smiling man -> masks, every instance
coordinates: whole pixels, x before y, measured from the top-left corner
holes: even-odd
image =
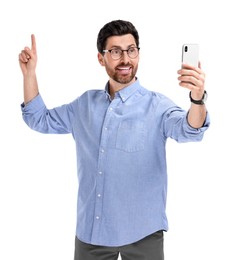
[[[138,67],[139,55],[139,47],[136,46],[135,40],[132,34],[125,34],[127,35],[115,36],[111,36],[106,46],[108,49],[102,51],[102,53],[98,52],[98,59],[102,66],[105,66],[107,73],[110,78],[110,89],[112,96],[121,89],[129,85],[135,81],[135,76],[137,72]],[[98,43],[98,48],[101,48],[99,41]],[[122,61],[121,59],[122,56]]]
[[[75,242],[75,260],[117,260],[120,253],[122,260],[164,260],[163,233],[168,230],[168,223],[166,213],[167,181],[166,142],[169,137],[179,142],[194,142],[201,141],[210,123],[204,100],[204,90],[205,77],[201,68],[185,65],[178,72],[179,85],[190,90],[190,99],[191,105],[189,111],[185,111],[163,94],[148,90],[141,85],[136,75],[138,69],[139,55],[139,35],[133,24],[127,21],[116,20],[110,22],[103,26],[98,35],[97,43],[99,63],[104,66],[109,78],[104,89],[87,91],[70,103],[50,109],[46,107],[39,92],[36,76],[37,55],[35,38],[32,34],[32,46],[24,48],[19,55],[19,61],[24,81],[24,101],[21,107],[24,121],[33,129],[42,133],[65,134],[71,133],[76,144],[78,178],[79,182],[77,208],[77,224]]]

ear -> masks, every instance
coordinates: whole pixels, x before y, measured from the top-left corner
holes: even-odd
[[[97,53],[99,54],[97,55],[99,63],[103,66],[104,66],[104,57],[101,53]]]

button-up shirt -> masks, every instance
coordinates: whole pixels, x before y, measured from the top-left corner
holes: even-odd
[[[204,131],[209,127],[209,117],[208,113],[203,127],[196,129],[190,126],[187,121],[187,112],[179,107],[167,97],[159,93],[148,90],[141,86],[138,79],[133,84],[115,93],[114,99],[110,98],[107,84],[105,90],[90,90],[84,93],[72,102],[52,109],[47,109],[40,94],[27,104],[21,106],[23,118],[30,128],[43,133],[64,134],[71,133],[76,144],[77,156],[78,191],[77,210],[77,220],[76,235],[81,241],[95,245],[114,246],[121,246],[135,242],[159,230],[168,230],[168,223],[166,214],[167,178],[166,151],[166,138],[172,138],[178,142],[201,141],[203,137]]]

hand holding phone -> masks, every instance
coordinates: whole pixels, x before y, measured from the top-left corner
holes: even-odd
[[[198,67],[199,65],[199,45],[197,44],[184,44],[182,47],[182,67],[184,63],[185,64],[191,65],[195,67]]]

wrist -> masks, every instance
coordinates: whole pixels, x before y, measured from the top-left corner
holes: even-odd
[[[191,92],[190,90],[189,97],[191,102],[197,105],[204,105],[207,99],[207,92],[205,89],[203,95],[201,99],[193,99],[192,94],[191,96]]]

